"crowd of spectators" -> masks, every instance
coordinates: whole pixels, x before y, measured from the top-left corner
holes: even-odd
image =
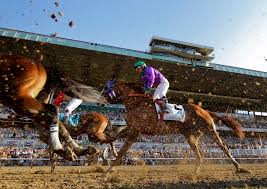
[[[195,157],[187,142],[183,135],[153,136],[143,135],[137,139],[137,146],[133,145],[133,149],[135,153],[140,154],[140,158],[174,158]],[[247,156],[249,156],[256,150],[267,149],[267,142],[259,138],[245,138],[242,142],[237,138],[233,137],[221,136],[224,141],[230,149],[235,150],[245,150],[251,153],[247,153]],[[5,128],[0,130],[1,140],[5,139],[28,140],[38,140],[38,133],[33,130],[28,130],[16,128]],[[220,150],[216,143],[209,137],[204,137],[200,142],[201,151],[202,150],[206,157],[225,157],[224,153]],[[5,147],[3,143],[1,149],[0,157],[10,157],[11,153],[15,151],[18,153],[20,158],[26,158],[25,153],[28,154],[34,151],[36,154],[43,153],[46,149],[40,149],[22,148],[6,146]],[[87,135],[84,134],[77,137],[77,142],[82,145],[92,144]],[[123,140],[118,140],[118,144],[122,144]],[[36,158],[43,157],[43,155],[37,155]],[[117,148],[121,147],[117,144]],[[258,154],[254,154],[254,156]]]
[[[180,143],[163,143],[157,142],[154,138],[149,140],[146,138],[146,142],[142,142],[137,145],[133,145],[128,154],[128,156],[134,157],[138,157],[144,159],[166,159],[171,158],[171,159],[175,158],[179,159],[188,158],[194,158],[196,157],[193,151],[184,139],[182,135],[179,139]],[[237,142],[237,138],[233,140],[222,137],[230,149],[234,157],[241,158],[267,158],[267,142],[260,144],[257,139],[246,139],[242,142]],[[227,158],[223,151],[210,139],[207,138],[200,142],[200,148],[205,158]],[[114,158],[110,150],[110,159]],[[115,145],[119,149],[122,145]],[[139,141],[143,141],[140,138]],[[162,141],[161,139],[157,141]]]
[[[135,145],[129,150],[128,157],[147,159],[169,159],[194,158],[195,154],[190,148],[184,136],[180,135],[156,136],[149,136],[145,135],[137,139],[137,145]],[[47,148],[41,148],[34,145],[30,147],[10,145],[8,144],[2,144],[3,139],[30,140],[38,140],[39,135],[34,129],[23,129],[12,127],[14,128],[4,128],[0,129],[0,142],[2,143],[0,148],[0,159],[19,158],[36,159],[48,159],[49,156]],[[261,139],[259,135],[252,138],[246,138],[242,141],[234,137],[222,136],[222,138],[231,150],[234,156],[239,158],[256,157],[258,158],[267,157],[267,143],[266,139]],[[222,150],[214,143],[212,139],[208,137],[204,137],[200,142],[200,148],[206,158],[226,158],[226,157]],[[120,111],[103,111],[102,113],[106,114],[110,120],[125,121],[125,113],[123,109],[118,110]],[[262,120],[258,123],[243,120],[242,125],[247,128],[262,128],[267,129],[267,120]],[[83,133],[83,135],[78,136],[77,140],[79,144],[84,145],[92,144],[87,135]],[[119,149],[123,141],[124,140],[118,140],[116,145]],[[5,116],[8,112],[4,110]],[[111,159],[115,157],[110,156]]]
[[[49,154],[47,149],[43,148],[23,148],[12,146],[1,146],[0,149],[0,159],[18,158],[33,159],[39,158],[40,159],[49,158]]]
[[[1,128],[0,135],[1,138],[10,138],[27,139],[38,139],[39,135],[36,130],[30,129],[24,129],[13,127],[9,127],[11,128]]]

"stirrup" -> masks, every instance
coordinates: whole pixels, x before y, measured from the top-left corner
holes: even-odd
[[[162,112],[165,113],[169,113],[171,112],[167,109],[162,109]]]

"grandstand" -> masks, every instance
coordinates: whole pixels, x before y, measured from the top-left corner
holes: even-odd
[[[247,159],[252,158],[266,161],[267,155],[267,86],[267,73],[263,72],[211,63],[214,56],[209,55],[215,50],[211,47],[184,42],[158,37],[152,37],[150,44],[150,52],[139,51],[79,41],[8,29],[0,28],[0,52],[19,54],[41,62],[47,67],[56,68],[79,81],[97,88],[101,91],[107,81],[115,74],[121,80],[138,82],[138,77],[132,68],[133,63],[137,60],[143,60],[147,63],[159,69],[170,81],[170,87],[169,98],[171,103],[185,103],[189,101],[200,105],[204,108],[217,112],[218,114],[229,113],[236,117],[242,124],[247,138],[242,142],[232,136],[228,139],[230,135],[229,129],[223,126],[216,127],[231,148],[234,156]],[[168,158],[183,158],[183,152],[187,150],[187,156],[191,157],[187,143],[179,136],[162,137],[162,136],[153,137],[143,136],[132,148],[132,152],[137,152],[143,158],[153,159]],[[1,131],[1,143],[4,148],[17,146],[28,150],[30,148],[42,149],[47,147],[36,141],[37,134],[33,132],[27,135],[27,131],[15,131],[11,129],[6,129]],[[124,105],[111,105],[99,106],[95,104],[82,104],[77,111],[100,111],[106,114],[117,125],[125,125]],[[203,148],[207,156],[211,158],[225,158],[220,156],[221,152],[215,145],[205,142]],[[0,113],[2,124],[9,124],[6,109],[1,109]],[[80,143],[88,144],[86,137],[82,137]],[[35,141],[29,146],[24,146],[31,141]],[[139,151],[143,149],[150,149],[148,154],[145,150]],[[121,146],[121,141],[118,141],[117,146]],[[23,137],[20,133],[26,133]]]

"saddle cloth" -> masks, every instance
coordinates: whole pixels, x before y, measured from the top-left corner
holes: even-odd
[[[164,113],[163,116],[163,120],[170,120],[184,122],[185,120],[185,113],[184,109],[182,105],[173,104],[169,104],[168,102],[167,107],[167,111],[168,109],[169,113]],[[160,119],[160,114],[161,110],[160,106],[156,103],[155,104],[156,109],[158,116],[159,121]]]

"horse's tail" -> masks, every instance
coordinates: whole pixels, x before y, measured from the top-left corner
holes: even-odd
[[[228,115],[225,115],[219,116],[213,112],[209,111],[207,111],[214,120],[217,123],[221,121],[224,125],[232,129],[233,129],[234,133],[242,140],[245,136],[245,135],[239,122],[234,119],[234,118]]]

